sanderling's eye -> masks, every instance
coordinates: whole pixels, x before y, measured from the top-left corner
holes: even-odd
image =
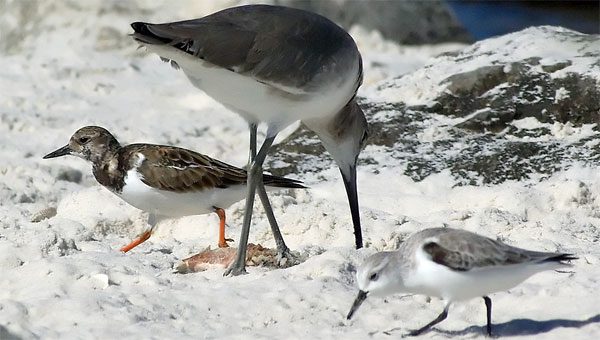
[[[83,144],[87,143],[90,139],[89,137],[83,136],[85,137],[80,137],[78,140],[79,143]]]
[[[376,273],[372,273],[369,278],[370,281],[376,281],[378,278],[378,274]]]

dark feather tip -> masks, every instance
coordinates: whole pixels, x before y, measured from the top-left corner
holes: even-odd
[[[566,253],[564,254],[558,254],[555,256],[550,257],[543,261],[544,262],[559,262],[576,260],[579,258],[573,254]]]

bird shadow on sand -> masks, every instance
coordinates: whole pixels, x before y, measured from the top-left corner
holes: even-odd
[[[493,324],[492,329],[492,337],[535,335],[547,333],[557,328],[580,328],[593,323],[600,323],[600,313],[587,319],[583,320],[554,319],[541,321],[529,319],[516,319],[503,323],[497,324]],[[424,334],[433,332],[450,337],[454,337],[459,336],[463,338],[468,338],[481,336],[485,335],[485,326],[470,326],[461,330],[447,330],[435,328]],[[370,333],[371,337],[379,332],[389,336],[398,336],[398,332],[402,338],[412,338],[407,334],[409,330],[402,327],[397,327],[386,331]]]
[[[516,336],[535,335],[547,333],[557,328],[580,328],[593,323],[600,323],[600,313],[587,319],[583,320],[555,319],[541,321],[529,319],[516,319],[503,323],[493,324],[492,329],[493,337]],[[431,331],[452,336],[457,336],[481,335],[485,334],[485,326],[470,326],[462,330],[451,331],[435,328]]]

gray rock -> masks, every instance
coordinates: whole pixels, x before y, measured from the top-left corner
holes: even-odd
[[[571,62],[560,63],[540,67],[540,58],[532,58],[505,65],[485,66],[469,72],[454,75],[446,79],[449,92],[437,98],[438,104],[429,111],[446,115],[462,117],[476,111],[481,111],[457,126],[481,132],[489,130],[498,132],[506,128],[512,120],[533,117],[543,123],[563,122],[571,122],[576,125],[600,122],[600,89],[595,78],[572,73],[563,78],[552,79],[552,73],[565,67],[570,66]],[[487,95],[488,91],[502,85],[502,90],[492,95]],[[568,93],[568,101],[556,97],[559,93]]]
[[[12,333],[4,326],[0,324],[0,339],[9,340],[21,340],[22,338]]]
[[[446,42],[472,42],[473,40],[464,27],[460,24],[444,1],[401,1],[389,0],[367,1],[340,0],[336,1],[310,0],[275,0],[276,4],[294,7],[315,12],[325,16],[347,29],[356,24],[370,30],[378,30],[384,38],[403,44],[426,44]]]
[[[71,168],[60,168],[57,173],[56,178],[58,180],[66,181],[76,183],[80,183],[82,180],[82,172],[79,170]]]
[[[408,105],[402,102],[376,102],[368,98],[361,98],[360,103],[364,110],[370,125],[369,149],[362,153],[358,163],[374,172],[387,164],[379,164],[373,151],[381,151],[398,162],[394,166],[404,168],[404,174],[416,181],[448,169],[456,180],[457,185],[497,184],[508,180],[542,179],[557,171],[569,168],[576,162],[588,165],[600,165],[600,143],[595,142],[600,132],[598,126],[579,129],[584,125],[600,122],[600,38],[552,27],[541,27],[520,32],[495,41],[478,43],[458,53],[438,57],[421,70],[380,86],[379,91],[394,91],[397,86],[400,94],[407,88],[420,86],[424,76],[442,88],[439,92],[429,91],[433,97],[422,99],[429,105]],[[333,162],[324,150],[313,133],[301,127],[286,142],[276,146],[269,160],[270,171],[277,174],[316,172],[331,167]],[[557,48],[569,48],[573,56],[549,63],[531,55],[521,59],[512,57],[510,51],[526,50],[533,41],[555,43]],[[521,125],[516,121],[529,117],[535,124]],[[439,115],[448,116],[458,123],[443,123]],[[503,40],[511,45],[509,51],[504,50]],[[447,70],[463,70],[452,75]],[[467,64],[478,58],[475,63]]]

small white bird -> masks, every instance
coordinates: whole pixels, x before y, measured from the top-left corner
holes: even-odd
[[[367,258],[357,271],[357,281],[360,291],[347,316],[349,320],[368,295],[387,295],[399,292],[418,294],[438,297],[446,301],[444,311],[435,319],[423,327],[409,332],[411,336],[420,335],[446,318],[451,303],[482,296],[486,305],[487,319],[487,334],[491,336],[491,299],[486,295],[512,288],[538,272],[569,266],[565,261],[577,259],[573,254],[530,251],[510,246],[498,241],[466,231],[447,228],[431,228],[415,233],[395,251],[379,252]]]

